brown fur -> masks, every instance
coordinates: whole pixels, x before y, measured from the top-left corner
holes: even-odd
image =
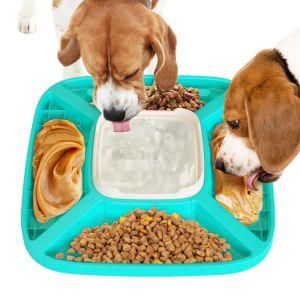
[[[53,7],[57,8],[57,7],[61,4],[62,0],[53,0]]]
[[[141,2],[146,6],[153,9],[154,8],[155,8],[157,4],[159,1],[160,0],[153,0],[152,3],[151,8],[150,6],[151,0],[140,0],[140,2]]]
[[[150,10],[140,1],[134,0],[85,0],[78,8],[73,16],[68,30],[63,37],[58,57],[62,64],[66,66],[72,64],[81,56],[87,70],[94,78],[96,88],[105,83],[110,75],[115,84],[124,88],[134,88],[141,101],[145,99],[145,90],[143,80],[144,69],[148,66],[155,53],[158,57],[158,64],[155,73],[156,81],[161,88],[168,89],[175,85],[177,79],[176,48],[176,38],[174,33],[161,17]],[[135,75],[128,78],[131,74]]]
[[[240,120],[240,128],[236,129],[230,129],[237,135],[243,137],[248,138],[248,143],[256,152],[265,171],[274,174],[281,173],[284,169],[299,152],[300,138],[300,105],[299,90],[297,86],[289,81],[283,69],[275,58],[276,53],[275,50],[265,50],[261,52],[240,71],[234,78],[226,96],[224,117],[226,121]]]

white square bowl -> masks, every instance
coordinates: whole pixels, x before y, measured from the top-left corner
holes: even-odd
[[[110,198],[125,199],[182,199],[190,197],[198,193],[202,187],[204,179],[203,146],[201,129],[199,120],[195,114],[187,110],[178,109],[172,112],[166,111],[143,111],[131,121],[131,131],[123,133],[113,132],[112,123],[107,121],[100,117],[96,128],[93,157],[93,179],[94,185],[98,192]]]

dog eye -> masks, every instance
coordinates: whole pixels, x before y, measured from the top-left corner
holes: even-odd
[[[232,120],[234,121],[229,121],[227,122],[229,126],[231,129],[235,129],[239,128],[240,124],[240,121],[238,120]]]
[[[139,70],[138,68],[136,71],[128,75],[123,79],[126,80],[133,78],[136,74],[137,76],[137,74],[139,71]]]

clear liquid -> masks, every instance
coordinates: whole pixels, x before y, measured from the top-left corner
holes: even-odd
[[[137,118],[131,121],[131,131],[124,133],[114,133],[110,123],[105,123],[102,134],[102,144],[100,144],[101,162],[99,173],[102,187],[113,188],[124,194],[173,194],[178,192],[183,188],[191,186],[195,184],[199,178],[199,166],[197,160],[199,153],[195,153],[198,149],[195,139],[195,129],[191,127],[191,123],[178,119],[150,118]]]

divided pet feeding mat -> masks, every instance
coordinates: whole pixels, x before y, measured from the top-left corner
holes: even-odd
[[[125,142],[121,132],[117,137],[112,131],[111,124],[105,121],[98,110],[90,104],[93,91],[93,83],[91,77],[86,77],[67,80],[54,85],[43,95],[36,109],[29,145],[25,174],[22,209],[22,228],[25,245],[32,258],[42,265],[50,269],[68,273],[113,276],[192,276],[233,273],[248,269],[258,264],[267,254],[272,244],[275,222],[273,189],[271,184],[264,185],[263,201],[264,205],[258,222],[248,227],[244,226],[222,207],[214,198],[214,180],[210,144],[214,127],[222,122],[224,96],[230,82],[222,78],[180,76],[179,83],[186,87],[194,87],[200,90],[201,100],[205,101],[205,106],[195,113],[179,109],[174,112],[161,112],[151,111],[143,112],[131,122],[132,128]],[[202,227],[226,239],[231,246],[232,262],[181,264],[114,264],[77,262],[56,259],[56,253],[67,251],[69,243],[86,227],[92,227],[114,222],[124,215],[136,209],[147,210],[154,207],[170,214],[176,213],[181,215],[184,219],[197,221]],[[33,189],[32,162],[35,138],[45,122],[54,119],[64,119],[73,122],[84,136],[86,145],[86,159],[83,169],[83,195],[76,205],[66,213],[43,224],[38,223],[35,218],[32,205]],[[184,168],[179,174],[167,172],[174,165]],[[146,85],[153,85],[153,77],[145,76]],[[122,172],[114,174],[111,169],[122,168]],[[128,138],[131,142],[131,148],[124,148]],[[149,157],[156,157],[155,164]],[[155,178],[151,178],[150,174],[155,174]]]

